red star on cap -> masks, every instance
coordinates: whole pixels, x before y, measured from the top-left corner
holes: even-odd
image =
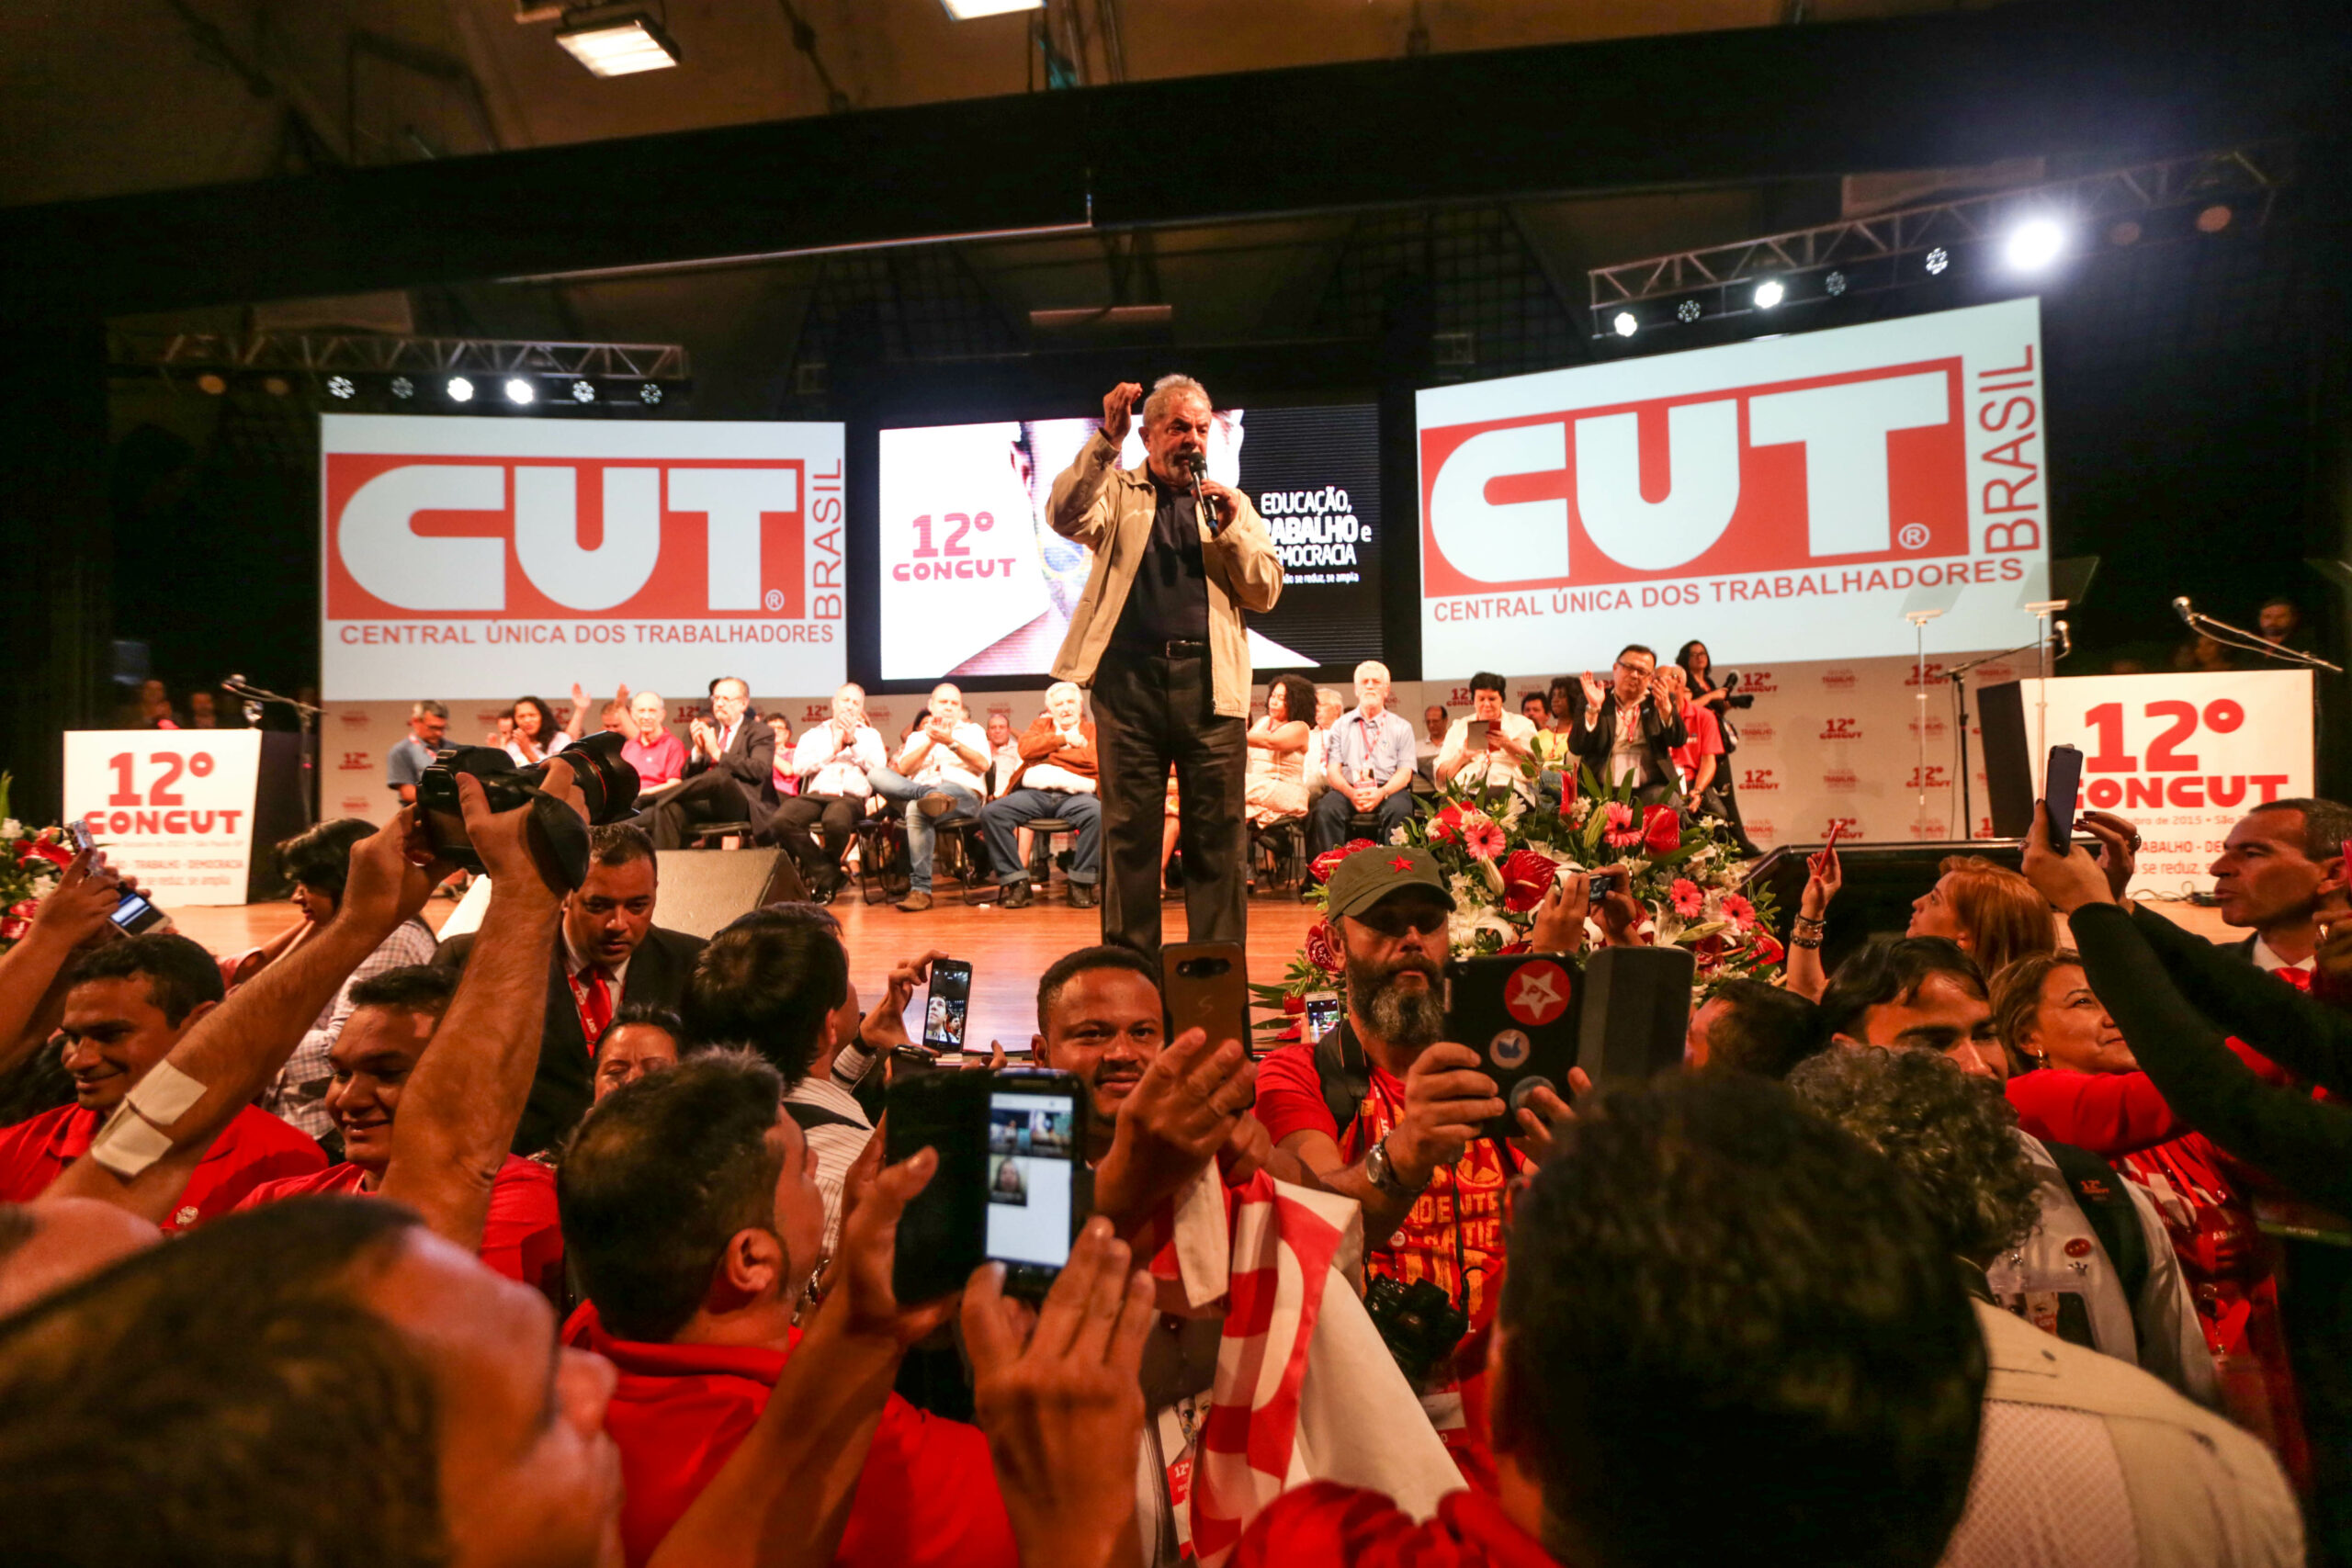
[[[1413,863],[1409,856],[1400,854],[1393,859],[1391,863],[1392,870],[1401,873],[1408,872],[1413,869]]]

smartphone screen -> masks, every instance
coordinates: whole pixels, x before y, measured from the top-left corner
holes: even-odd
[[[1077,1220],[1074,1168],[1078,1160],[1076,1097],[1069,1093],[993,1087],[989,1100],[986,1256],[990,1259],[1034,1269],[1057,1270],[1067,1263]]]
[[[944,959],[933,960],[931,969],[922,1037],[923,1043],[938,1051],[960,1053],[965,1049],[965,1037],[973,967],[969,962]]]
[[[128,934],[139,934],[161,923],[165,918],[163,912],[139,894],[126,894],[109,918]]]
[[[2049,841],[2053,850],[2064,854],[2070,842],[2079,803],[2079,788],[2083,760],[2081,752],[2074,746],[2060,744],[2050,748],[2045,772],[2044,797]]]
[[[1309,1043],[1319,1040],[1340,1024],[1344,1005],[1336,992],[1311,993],[1306,999],[1306,1038]]]

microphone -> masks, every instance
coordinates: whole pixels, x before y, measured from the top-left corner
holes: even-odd
[[[1186,455],[1184,461],[1191,476],[1193,491],[1200,514],[1209,521],[1213,536],[1221,531],[1221,525],[1212,505],[1204,496],[1200,483],[1206,472],[1205,455],[1196,450]]]
[[[2177,615],[2186,624],[2195,626],[2195,616],[2190,599],[2186,595],[2174,598],[2172,602],[2172,607]]]
[[[2059,659],[2065,658],[2071,654],[2071,636],[2067,621],[2061,619],[2052,622],[2053,630],[2059,643],[2059,648],[2053,657]]]

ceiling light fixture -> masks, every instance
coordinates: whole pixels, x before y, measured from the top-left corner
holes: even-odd
[[[942,0],[942,5],[952,20],[966,21],[989,17],[1045,9],[1045,0]]]
[[[462,376],[449,378],[445,386],[446,393],[449,400],[460,403],[469,401],[474,395],[474,387],[470,379]]]
[[[2004,248],[2005,260],[2013,270],[2030,272],[2042,270],[2057,260],[2066,245],[2066,230],[2055,220],[2046,217],[2034,217],[2020,222],[2007,236]]]
[[[1756,309],[1768,310],[1777,307],[1782,300],[1785,295],[1784,284],[1776,279],[1767,279],[1759,284],[1754,291],[1753,301]]]
[[[672,67],[681,64],[681,56],[673,41],[651,17],[639,12],[614,18],[565,25],[557,31],[555,40],[594,74],[606,78]]]
[[[1612,321],[1612,327],[1617,335],[1629,338],[1636,334],[1639,325],[1638,319],[1629,310],[1616,312]]]
[[[503,389],[505,395],[510,401],[519,405],[531,403],[535,400],[536,389],[529,380],[518,377],[506,379]]]

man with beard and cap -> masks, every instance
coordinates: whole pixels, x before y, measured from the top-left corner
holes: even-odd
[[[1528,1134],[1507,1150],[1481,1131],[1506,1108],[1475,1050],[1442,1039],[1444,1013],[1441,984],[1453,900],[1435,857],[1423,846],[1366,848],[1340,862],[1329,877],[1327,918],[1346,966],[1347,1010],[1332,1042],[1300,1041],[1260,1062],[1256,1112],[1280,1150],[1295,1156],[1323,1187],[1358,1200],[1363,1213],[1367,1270],[1400,1282],[1432,1281],[1473,1324],[1487,1319],[1504,1260],[1505,1187],[1545,1146],[1549,1122],[1567,1110],[1557,1097],[1539,1089],[1518,1118]],[[1588,899],[1580,876],[1547,897],[1531,937],[1536,952],[1560,951],[1578,945]],[[1484,1464],[1477,1438],[1464,1429],[1463,1395],[1441,1366],[1441,1386],[1424,1389],[1424,1406],[1474,1481]],[[1353,1116],[1339,1118],[1325,1081],[1335,1070],[1348,1080]]]

